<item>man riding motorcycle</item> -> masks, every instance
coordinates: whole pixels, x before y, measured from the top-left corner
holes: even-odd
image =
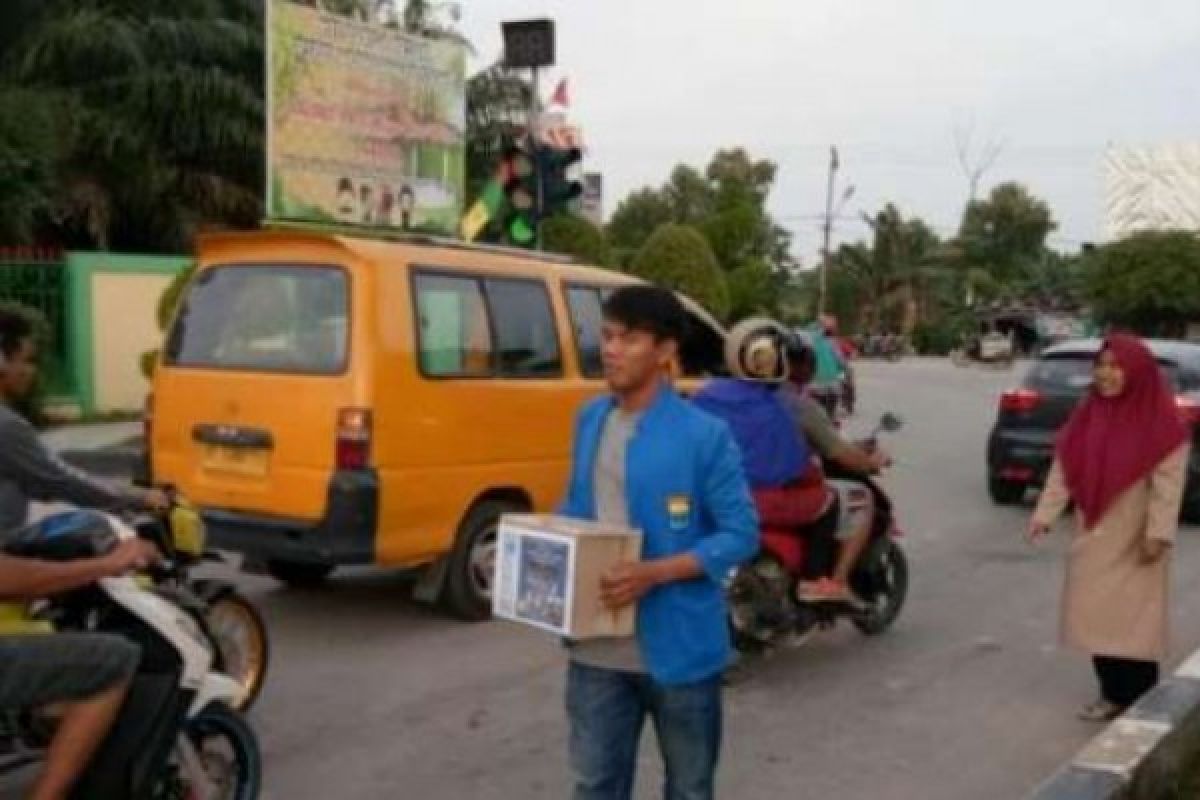
[[[838,430],[823,405],[811,396],[807,389],[817,368],[817,358],[812,342],[803,334],[793,334],[788,341],[786,350],[789,364],[789,382],[779,391],[780,400],[788,411],[794,427],[806,437],[829,467],[852,476],[877,473],[891,465],[891,457],[880,448],[868,450],[846,439]],[[819,597],[834,595],[853,599],[848,586],[849,578],[859,558],[870,540],[872,510],[858,526],[849,530],[842,542],[832,576],[814,587],[802,588],[802,593]]]
[[[13,635],[0,629],[0,710],[16,710],[55,705],[62,715],[39,775],[28,796],[33,800],[64,799],[115,720],[141,655],[137,647],[119,637],[99,634]],[[70,467],[47,451],[32,426],[11,408],[32,390],[36,373],[37,350],[32,322],[19,313],[0,309],[0,545],[25,524],[30,500],[61,501],[107,510],[133,508],[164,509],[169,503],[162,491],[124,490],[108,486]],[[27,602],[91,584],[99,579],[146,566],[157,557],[152,545],[128,540],[104,557],[60,563],[0,555],[0,602]]]

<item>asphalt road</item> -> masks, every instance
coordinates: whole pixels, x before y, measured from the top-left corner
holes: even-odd
[[[945,363],[914,360],[895,365],[867,364],[860,368],[861,411],[851,430],[888,409],[904,415],[908,427],[889,441],[898,463],[887,479],[897,505],[913,572],[909,604],[891,632],[868,640],[847,626],[801,647],[753,661],[727,696],[726,740],[719,782],[722,798],[835,797],[841,800],[982,800],[1020,797],[1087,741],[1097,729],[1074,718],[1075,710],[1094,696],[1087,659],[1056,648],[1056,622],[1063,539],[1032,549],[1022,538],[1027,511],[992,507],[984,488],[984,446],[997,395],[1017,374],[955,368]],[[238,577],[269,619],[274,648],[269,683],[251,718],[263,742],[269,798],[524,800],[569,797],[562,702],[564,659],[555,642],[540,634],[501,622],[473,625],[455,622],[407,599],[409,584],[400,576],[362,571],[338,576],[322,591],[285,591],[266,578]],[[1198,533],[1185,530],[1177,550],[1174,661],[1200,644],[1200,602]],[[660,797],[658,758],[647,730],[636,796]]]

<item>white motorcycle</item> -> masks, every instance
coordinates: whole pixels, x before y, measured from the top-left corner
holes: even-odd
[[[261,757],[256,735],[232,706],[244,692],[239,681],[214,670],[214,648],[191,609],[133,576],[100,579],[96,584],[41,602],[28,610],[30,631],[53,635],[55,631],[85,631],[119,634],[140,645],[143,655],[125,703],[110,733],[71,794],[75,800],[257,800],[261,786]],[[95,557],[109,552],[120,541],[137,537],[136,531],[116,516],[80,511],[69,524],[30,527],[5,545],[5,551],[16,556],[61,561]],[[32,709],[0,719],[0,775],[39,760],[53,730],[52,711]]]

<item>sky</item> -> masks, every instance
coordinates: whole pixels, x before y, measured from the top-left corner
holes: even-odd
[[[969,136],[974,157],[994,144],[1000,152],[980,183],[983,194],[999,181],[1018,180],[1050,205],[1059,226],[1049,243],[1060,250],[1076,250],[1083,241],[1101,241],[1103,197],[1101,159],[1106,145],[1155,144],[1200,140],[1200,0],[1003,0],[465,0],[458,25],[477,49],[474,67],[486,66],[501,55],[501,21],[549,16],[556,21],[558,62],[541,81],[547,98],[560,77],[568,78],[572,97],[571,118],[585,129],[587,170],[604,173],[606,214],[631,190],[664,182],[675,163],[703,166],[718,148],[740,146],[779,165],[769,209],[796,237],[794,252],[810,265],[819,247],[831,144],[840,151],[837,196],[855,187],[835,222],[833,245],[865,236],[861,215],[894,201],[905,214],[922,216],[942,236],[955,233],[969,189],[956,153],[956,136]]]

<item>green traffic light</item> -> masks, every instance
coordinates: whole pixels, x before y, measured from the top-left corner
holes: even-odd
[[[532,243],[536,236],[536,232],[525,215],[517,215],[510,222],[508,228],[508,235],[511,242],[520,245],[527,245]]]

